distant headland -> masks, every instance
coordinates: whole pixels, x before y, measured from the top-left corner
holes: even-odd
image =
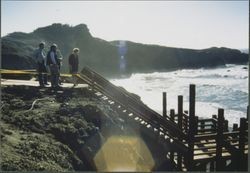
[[[92,36],[86,24],[80,24],[76,26],[72,26],[56,23],[49,26],[39,28],[30,33],[15,32],[2,37],[2,55],[1,64],[3,69],[31,69],[35,67],[35,63],[33,57],[33,53],[40,41],[45,41],[47,50],[52,43],[56,43],[63,57],[63,61],[62,72],[68,72],[68,57],[74,47],[79,47],[81,51],[80,54],[80,68],[87,65],[103,75],[108,76],[119,74],[121,70],[121,50],[119,46],[122,42],[118,41],[111,41],[111,42]],[[129,41],[124,41],[125,52],[123,50],[123,58],[126,67],[124,73],[129,74],[139,72],[162,71],[185,68],[207,68],[226,65],[224,64],[244,64],[248,62],[248,54],[244,53],[239,50],[222,47],[213,47],[205,49],[190,49],[169,47],[136,43]]]

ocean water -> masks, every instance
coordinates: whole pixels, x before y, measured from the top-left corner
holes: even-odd
[[[129,78],[117,79],[111,79],[110,81],[115,85],[124,87],[127,90],[140,96],[142,101],[152,109],[162,114],[162,92],[167,92],[167,110],[174,109],[177,111],[177,101],[178,95],[183,95],[183,102],[184,110],[188,110],[189,104],[189,84],[196,84],[196,115],[200,117],[208,118],[218,113],[218,108],[223,108],[224,110],[225,118],[229,120],[229,127],[234,123],[239,123],[240,117],[246,117],[248,101],[248,69],[244,69],[248,65],[235,65],[229,64],[225,67],[210,69],[186,69],[168,72],[140,73],[132,74]]]

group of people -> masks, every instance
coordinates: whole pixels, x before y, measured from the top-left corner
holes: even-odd
[[[50,50],[49,50],[46,55],[44,48],[45,48],[45,44],[46,43],[42,42],[39,44],[39,48],[35,51],[34,56],[37,63],[38,78],[40,87],[45,87],[45,85],[49,85],[48,82],[48,71],[50,71],[50,75],[51,87],[54,88],[60,88],[62,84],[60,80],[60,70],[62,63],[62,57],[59,57],[56,44],[52,44],[50,47]],[[73,77],[73,86],[77,86],[77,81],[76,74],[78,73],[79,57],[78,59],[79,52],[79,48],[74,48],[68,59],[69,66],[69,70]]]

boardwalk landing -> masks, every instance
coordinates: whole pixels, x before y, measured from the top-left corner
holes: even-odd
[[[4,85],[24,85],[33,86],[37,86],[38,88],[39,84],[38,81],[31,81],[27,82],[27,80],[17,80],[11,79],[13,80],[9,79],[1,79],[1,84]],[[62,87],[70,88],[74,85],[71,83],[63,83],[63,86]],[[75,87],[76,88],[85,88],[89,86],[86,84],[80,84]],[[50,86],[51,85],[47,86],[50,87]]]
[[[128,122],[136,123],[140,126],[140,130],[146,133],[155,135],[159,144],[163,146],[162,151],[175,166],[175,170],[186,171],[242,171],[247,171],[248,153],[248,118],[240,118],[240,126],[234,123],[233,130],[229,132],[228,126],[228,122],[224,117],[224,109],[218,109],[218,115],[214,115],[209,119],[199,119],[195,113],[195,85],[190,85],[189,106],[189,111],[183,111],[183,96],[178,96],[178,111],[170,110],[170,114],[167,116],[166,99],[166,93],[163,93],[163,115],[161,115],[149,108],[137,99],[138,98],[124,90],[114,85],[97,73],[88,68],[84,68],[78,76],[79,80],[87,84],[96,95],[109,104],[115,109],[120,112],[124,119]]]

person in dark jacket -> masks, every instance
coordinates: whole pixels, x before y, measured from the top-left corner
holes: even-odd
[[[47,77],[46,60],[46,55],[44,51],[44,48],[45,44],[46,43],[42,42],[39,44],[39,48],[35,50],[34,54],[35,60],[37,64],[38,79],[39,81],[40,87],[44,87],[46,85],[50,85],[47,82]]]
[[[77,78],[76,76],[78,72],[79,58],[78,59],[79,52],[79,48],[74,48],[72,53],[70,54],[69,59],[69,70],[72,75],[73,79],[73,83],[74,83],[73,87],[77,85]]]
[[[59,81],[59,68],[60,62],[58,58],[57,51],[56,53],[57,47],[56,43],[55,45],[54,43],[50,48],[50,50],[47,55],[47,64],[49,67],[51,75],[51,86],[52,88],[56,88],[60,87],[58,83]]]

